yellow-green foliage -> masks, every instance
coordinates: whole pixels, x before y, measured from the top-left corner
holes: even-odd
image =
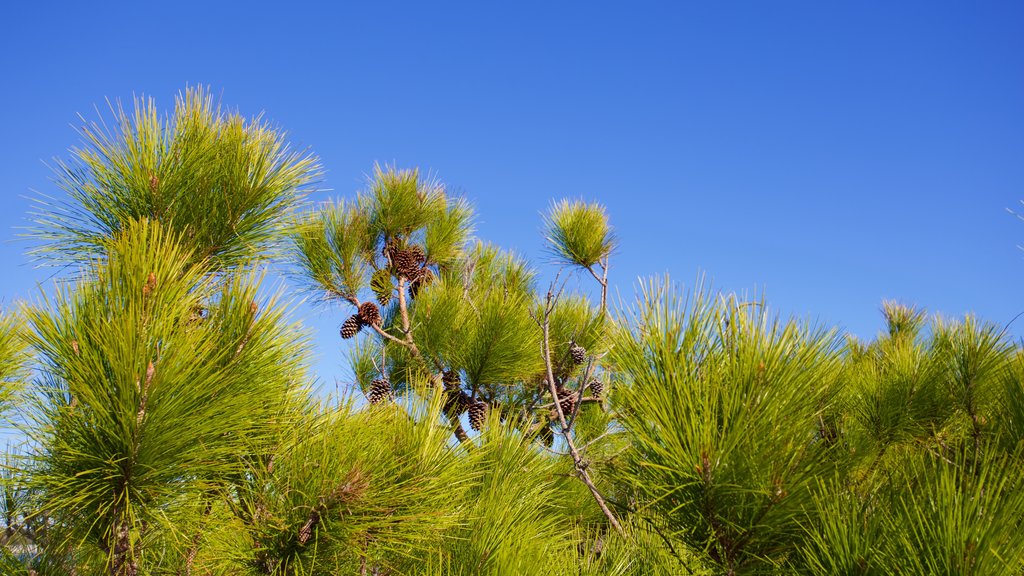
[[[304,390],[304,335],[284,320],[282,307],[257,297],[258,281],[253,275],[239,275],[224,283],[215,283],[207,268],[194,262],[172,234],[144,221],[128,226],[111,240],[107,259],[95,265],[89,277],[74,286],[63,286],[55,297],[25,310],[32,330],[28,338],[44,369],[33,390],[29,449],[33,464],[29,483],[47,515],[60,522],[67,545],[103,551],[108,563],[117,564],[127,552],[114,552],[118,547],[142,548],[146,542],[166,538],[177,504],[194,492],[212,489],[238,471],[241,455],[269,444],[279,426],[287,425],[293,403]]]
[[[1024,355],[1001,328],[973,318],[930,321],[923,309],[883,302],[886,328],[867,343],[767,312],[765,303],[698,287],[687,295],[666,280],[643,283],[639,302],[616,316],[607,310],[607,272],[616,241],[604,206],[579,200],[554,202],[543,222],[548,249],[561,264],[588,270],[601,286],[600,307],[557,283],[539,287],[538,271],[519,255],[471,238],[474,217],[468,203],[417,170],[375,165],[363,192],[295,216],[291,213],[320,171],[313,156],[288,151],[282,131],[219,109],[204,90],[188,90],[165,119],[149,100],[137,100],[133,114],[116,107],[113,129],[92,123],[81,130],[84,143],[56,172],[69,200],[39,206],[36,255],[79,265],[76,278],[16,313],[0,316],[0,408],[32,373],[15,415],[27,441],[9,453],[2,475],[2,551],[37,550],[28,561],[0,554],[4,574],[414,575],[883,574],[1020,574],[1024,562]],[[260,272],[242,269],[284,237],[302,288],[346,308],[351,371],[364,393],[374,379],[388,378],[394,397],[371,406],[353,394],[335,403],[311,397],[305,368],[307,336],[260,287]],[[564,430],[553,395],[574,408]],[[583,390],[596,378],[604,391]]]
[[[631,332],[624,332],[611,351],[618,378],[628,386],[618,397],[620,422],[633,438],[626,481],[634,482],[641,509],[665,519],[666,531],[694,549],[704,550],[708,558],[724,570],[738,570],[770,560],[773,552],[798,541],[800,516],[811,500],[810,487],[828,465],[826,444],[816,440],[817,420],[833,394],[839,358],[835,335],[771,317],[760,302],[747,303],[732,299],[716,299],[707,291],[697,290],[687,302],[666,282],[645,284],[644,298],[631,318]]]
[[[283,133],[259,118],[249,120],[214,105],[211,94],[200,88],[186,90],[179,98],[171,117],[162,117],[152,99],[136,99],[132,113],[114,106],[112,128],[102,121],[89,123],[80,129],[84,144],[72,150],[72,159],[57,163],[57,185],[70,196],[68,203],[39,200],[35,215],[38,225],[31,235],[42,242],[33,253],[61,262],[85,262],[102,254],[107,240],[134,221],[146,218],[172,229],[196,260],[211,258],[220,266],[237,265],[263,252],[276,240],[281,217],[301,200],[311,183],[320,175],[315,157],[288,149]]]
[[[11,401],[14,394],[21,389],[24,382],[28,375],[29,359],[22,318],[15,314],[0,314],[0,410],[6,409]]]
[[[558,259],[566,263],[586,268],[593,266],[608,256],[614,248],[617,241],[611,230],[605,208],[598,203],[589,203],[579,200],[564,200],[553,203],[545,220],[546,237],[551,251]]]
[[[833,335],[770,319],[761,302],[747,303],[698,289],[685,299],[667,283],[646,285],[643,299],[611,351],[619,388],[614,397],[628,450],[622,463],[608,462],[606,468],[635,497],[637,514],[662,527],[661,535],[725,572],[789,571],[810,574],[1001,574],[1018,572],[1024,560],[1024,542],[1019,523],[1024,511],[1024,477],[1021,473],[1021,373],[1018,352],[998,327],[968,317],[958,322],[936,320],[927,331],[924,312],[889,302],[884,306],[888,330],[867,346],[851,340],[841,348]]]

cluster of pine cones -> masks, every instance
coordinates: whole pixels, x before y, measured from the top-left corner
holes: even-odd
[[[462,389],[460,374],[454,370],[445,370],[440,378],[444,389],[443,412],[451,418],[457,418],[468,411],[469,424],[473,430],[480,431],[486,422],[489,409],[489,404],[481,400],[475,400]],[[359,306],[359,311],[345,322],[341,330],[343,338],[351,338],[365,325],[379,325],[381,321],[378,306],[370,301]],[[393,398],[393,391],[387,376],[372,381],[366,395],[368,402],[375,405]],[[557,392],[561,411],[567,418],[576,408],[579,396],[559,385]],[[586,349],[575,342],[570,342],[568,352],[574,364],[582,364],[586,359]],[[600,396],[603,390],[603,383],[594,377],[587,385],[594,395]]]
[[[567,417],[575,410],[578,399],[577,394],[568,390],[559,384],[557,388],[558,402],[562,413]],[[569,341],[568,353],[571,360],[574,365],[578,366],[586,362],[587,356],[587,351],[585,348],[574,341]],[[598,378],[592,378],[585,387],[590,389],[595,396],[600,396],[603,391],[603,383]]]
[[[426,266],[427,261],[425,252],[421,246],[414,244],[405,249],[400,248],[397,240],[390,240],[384,249],[384,255],[390,260],[392,269],[397,277],[404,277],[409,283],[409,295],[415,299],[421,287],[430,283],[435,278],[432,270]],[[390,290],[386,298],[390,301]],[[378,298],[383,297],[379,293]]]
[[[450,418],[456,418],[468,410],[468,417],[471,428],[478,431],[482,429],[487,417],[489,406],[485,401],[475,400],[461,388],[461,380],[459,374],[453,370],[446,370],[441,377],[444,388],[444,397],[443,410]]]
[[[406,249],[399,248],[396,242],[392,241],[385,248],[385,256],[389,258],[396,275],[411,280],[419,275],[419,271],[426,260],[426,256],[423,248],[417,245],[412,245]]]
[[[342,325],[340,329],[340,334],[343,339],[348,339],[353,337],[361,330],[363,326],[380,326],[382,322],[382,318],[379,308],[375,303],[367,301],[361,304],[358,309],[357,313],[349,317]]]

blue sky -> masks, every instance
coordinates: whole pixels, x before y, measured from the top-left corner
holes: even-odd
[[[780,2],[551,3],[236,3],[18,3],[6,7],[0,28],[3,134],[0,140],[0,226],[8,239],[24,224],[32,190],[55,194],[44,160],[67,156],[78,112],[94,120],[93,105],[146,93],[166,109],[185,85],[208,84],[230,107],[266,116],[288,131],[293,145],[314,150],[326,168],[323,196],[353,194],[376,160],[427,169],[471,199],[478,212],[478,235],[544,263],[539,215],[555,197],[582,197],[606,204],[621,241],[610,278],[622,298],[631,299],[637,277],[667,272],[687,285],[702,271],[722,290],[764,290],[775,309],[870,337],[880,329],[879,303],[890,297],[953,316],[971,312],[1003,325],[1024,310],[1024,224],[1006,212],[1024,198],[1024,6],[1019,2]],[[0,295],[4,303],[33,294],[46,275],[25,259],[20,241],[0,244]],[[317,372],[329,387],[344,365],[336,328],[347,312],[299,310],[317,333]],[[1024,336],[1024,318],[1010,327],[1016,337]]]

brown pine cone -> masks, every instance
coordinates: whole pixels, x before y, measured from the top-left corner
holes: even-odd
[[[392,391],[390,383],[387,378],[382,378],[373,380],[367,393],[367,400],[372,404],[377,404],[386,399],[390,399],[392,395]]]
[[[577,365],[582,364],[586,359],[586,349],[575,342],[571,340],[569,347],[569,352],[573,362]]]
[[[486,420],[488,409],[488,403],[481,401],[477,401],[469,406],[469,422],[472,429],[479,432],[482,428]]]
[[[417,245],[412,245],[408,250],[409,254],[417,265],[423,265],[426,261],[426,256],[424,250],[421,246]]]
[[[424,286],[431,284],[434,280],[435,276],[432,270],[428,268],[420,268],[418,270],[416,278],[410,282],[409,293],[412,298],[416,298],[420,289]]]
[[[461,382],[461,380],[459,372],[455,370],[445,370],[442,375],[442,382],[446,390],[457,389]]]
[[[376,303],[369,301],[365,301],[359,307],[358,315],[362,324],[373,326],[380,326],[382,322],[380,311]]]
[[[471,400],[470,396],[460,389],[456,388],[446,390],[444,399],[443,410],[450,417],[457,417],[469,407]]]
[[[349,317],[342,325],[340,329],[340,334],[343,339],[349,339],[355,336],[362,328],[362,323],[358,313]]]

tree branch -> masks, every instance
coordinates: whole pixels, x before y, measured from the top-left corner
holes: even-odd
[[[549,388],[555,403],[555,410],[562,428],[561,431],[574,462],[578,477],[588,488],[607,519],[620,535],[625,536],[624,531],[591,479],[588,470],[588,464],[580,455],[572,438],[571,429],[561,408],[552,368],[550,345],[550,315],[554,306],[555,297],[553,293],[554,283],[546,295],[544,316],[542,326],[543,335],[542,348]]]
[[[602,316],[606,313],[607,307],[607,297],[609,260],[607,256],[603,260],[599,260],[598,263],[602,269],[602,274],[600,277],[595,271],[592,265],[585,267],[601,286],[601,295],[600,312]]]
[[[392,335],[385,331],[379,326],[375,325],[371,325],[372,329],[384,338],[402,346],[408,347],[406,342]]]
[[[398,292],[400,311],[403,332],[406,336],[407,341],[411,341],[411,332],[405,290],[405,286],[406,278],[403,276],[399,276]]]

